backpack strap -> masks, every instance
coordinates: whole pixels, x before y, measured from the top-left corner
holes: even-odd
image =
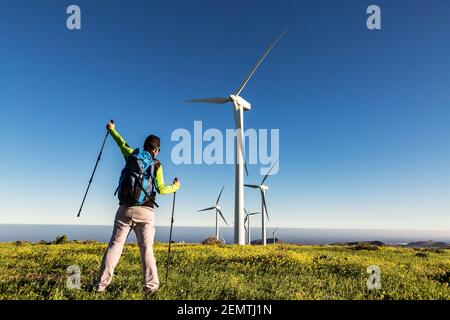
[[[153,175],[154,179],[156,177],[156,173],[160,166],[161,166],[161,162],[159,160],[155,159],[154,158],[153,171]]]
[[[145,196],[144,201],[142,202],[150,201],[157,207],[159,207],[160,206],[156,203],[155,198],[148,194],[148,193],[143,186],[140,181],[138,176],[135,174],[133,174],[133,175],[138,183],[137,183],[139,188],[142,190]],[[135,199],[136,203],[138,200],[139,199]]]
[[[152,172],[151,170],[152,180],[153,186],[156,191],[156,175],[157,171],[161,165],[160,161],[156,159],[154,159],[154,162],[152,166]]]
[[[150,195],[148,193],[143,187],[141,183],[139,181],[138,185],[144,193],[147,199],[151,201],[156,207],[160,207],[159,206],[156,202],[154,198]]]

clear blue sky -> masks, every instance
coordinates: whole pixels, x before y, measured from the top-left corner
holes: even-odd
[[[233,220],[234,166],[175,165],[170,162],[171,134],[175,128],[192,129],[194,120],[203,120],[204,127],[224,129],[234,127],[230,107],[184,104],[185,99],[228,94],[238,86],[242,78],[275,35],[288,25],[289,33],[275,48],[244,91],[244,97],[254,105],[246,115],[246,128],[280,128],[280,171],[269,179],[268,203],[271,219],[268,226],[427,229],[450,229],[450,2],[445,0],[421,1],[283,1],[254,0],[152,1],[16,0],[2,3],[0,25],[0,125],[2,140],[0,151],[0,223],[111,224],[117,205],[114,193],[123,160],[112,140],[107,145],[80,219],[75,217],[104,135],[104,125],[110,117],[116,120],[118,130],[132,146],[140,146],[147,134],[154,133],[162,137],[162,160],[167,181],[178,175],[184,184],[178,194],[177,225],[214,225],[214,216],[196,214],[196,210],[211,205],[224,183],[223,210],[228,220]],[[66,7],[77,3],[82,9],[82,31],[69,31],[66,27]],[[369,31],[366,27],[366,7],[377,3],[382,9],[382,31]],[[158,225],[166,225],[170,222],[171,196],[159,197]],[[259,209],[259,194],[246,190],[246,207],[251,210]],[[249,183],[260,181],[258,166],[250,166]]]

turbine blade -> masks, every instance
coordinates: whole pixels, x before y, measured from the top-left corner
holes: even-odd
[[[278,35],[278,36],[272,43],[251,69],[244,79],[238,90],[236,91],[235,95],[238,96],[240,95],[244,88],[259,66],[269,53],[276,44],[285,34],[288,30],[287,27],[282,33]]]
[[[225,185],[224,185],[221,190],[218,197],[216,203],[216,207],[219,202],[221,196],[224,189]]]
[[[261,193],[262,199],[266,214],[267,220],[269,220],[269,217],[267,208],[266,201],[264,193]]]
[[[199,210],[196,212],[202,212],[212,210],[216,208],[214,207],[208,207],[210,208],[201,209],[203,210]]]
[[[254,188],[259,188],[259,186],[257,185],[244,184],[245,187]]]
[[[184,102],[193,103],[206,103],[219,104],[223,104],[230,101],[230,98],[226,97],[220,97],[218,98],[204,98],[187,100]]]
[[[244,225],[245,232],[248,236],[248,231],[246,226]]]
[[[246,215],[248,215],[248,211],[244,208],[244,213],[245,211]]]
[[[266,181],[275,165],[276,165],[279,159],[277,159],[272,166],[267,174],[266,174],[261,183],[261,185],[263,185],[265,181]]]
[[[260,214],[262,213],[260,212],[252,212],[254,213],[250,213],[249,216]]]
[[[220,215],[228,227],[228,223],[224,217],[220,209],[217,209]]]

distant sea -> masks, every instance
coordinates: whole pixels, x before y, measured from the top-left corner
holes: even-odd
[[[430,240],[450,243],[450,231],[397,230],[353,229],[324,229],[302,228],[280,228],[276,233],[276,237],[286,242],[306,244],[322,244],[342,242],[367,241],[380,241],[390,244],[405,244],[409,242]],[[102,242],[109,241],[113,226],[65,225],[50,225],[0,224],[0,242],[7,242],[21,240],[36,242],[40,240],[53,241],[58,236],[66,234],[70,240],[96,240]],[[173,231],[173,240],[177,242],[198,243],[215,233],[215,229],[211,227],[186,227],[176,226]],[[170,226],[157,226],[155,240],[161,242],[168,242]],[[228,244],[233,242],[233,228],[220,228],[220,235]],[[261,239],[261,232],[259,228],[252,228],[252,240]],[[131,232],[127,242],[136,242],[135,232]],[[272,229],[267,228],[267,238],[272,238]]]

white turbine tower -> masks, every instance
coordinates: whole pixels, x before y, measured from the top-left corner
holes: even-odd
[[[265,220],[266,216],[268,221],[269,219],[268,212],[266,203],[265,194],[265,193],[269,188],[268,186],[264,185],[270,174],[270,173],[276,164],[277,164],[278,160],[272,165],[272,166],[269,171],[265,176],[262,181],[259,185],[255,185],[245,184],[245,186],[250,188],[259,189],[261,194],[262,205],[261,203],[262,208],[261,213],[262,211],[262,226],[261,224],[262,232],[262,244],[265,245],[267,244],[266,239],[266,218]]]
[[[247,242],[250,246],[251,242],[251,229],[250,218],[252,215],[256,215],[262,213],[260,212],[247,213],[249,212],[244,208],[245,213],[244,226],[245,229],[247,234]],[[245,227],[245,223],[247,222],[247,227]]]
[[[244,116],[243,112],[251,109],[251,104],[241,97],[240,95],[250,79],[253,75],[259,66],[279,40],[282,38],[287,31],[287,28],[276,38],[252,68],[244,79],[239,88],[232,94],[228,97],[195,99],[186,101],[187,102],[203,103],[222,104],[229,102],[233,103],[233,112],[236,128],[236,148],[235,187],[235,212],[234,235],[234,241],[236,244],[245,245],[244,214],[244,168],[245,164],[244,147]]]
[[[218,204],[222,193],[224,188],[224,186],[223,186],[216,201],[215,206],[206,208],[201,210],[198,210],[198,212],[202,212],[206,211],[215,210],[216,216],[216,237],[219,241],[219,214],[223,220],[226,224],[228,227],[228,224],[223,215],[221,211],[221,207]]]
[[[280,228],[275,228],[272,233],[273,235],[273,244],[277,243],[276,242],[275,238],[275,234],[278,230]]]

